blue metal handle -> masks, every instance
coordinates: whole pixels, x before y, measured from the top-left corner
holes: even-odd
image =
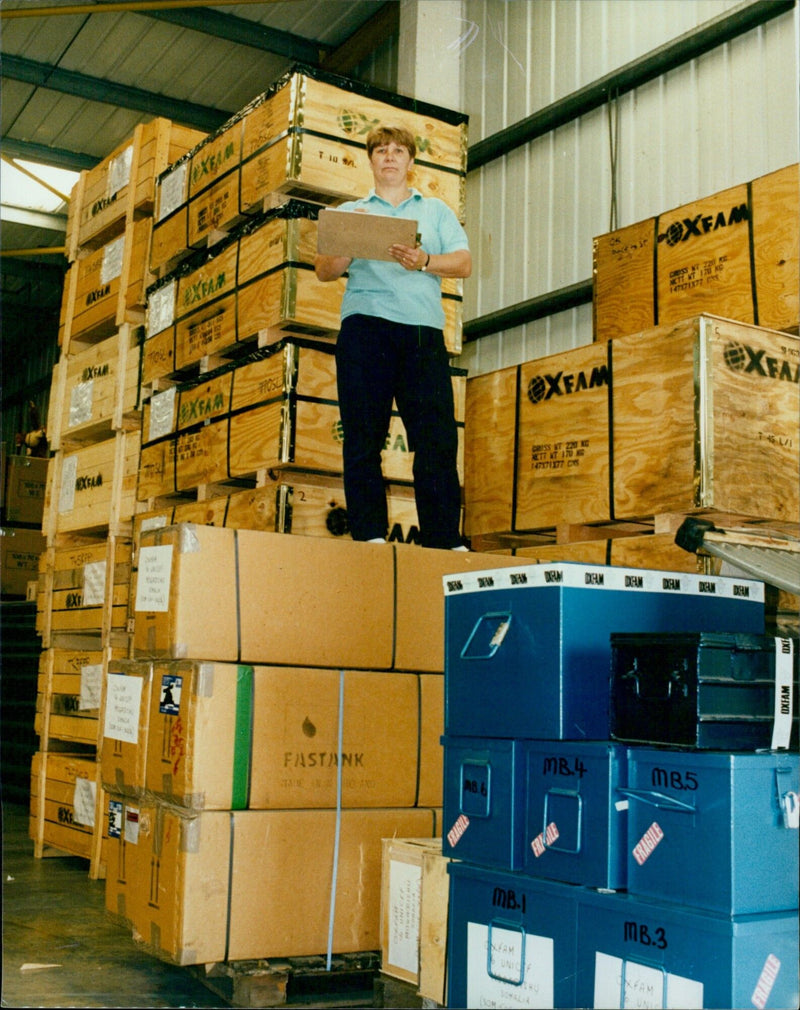
[[[508,632],[512,618],[511,612],[491,612],[483,615],[478,619],[461,651],[461,658],[467,660],[484,660],[492,658],[500,647]]]
[[[684,812],[693,814],[697,813],[697,809],[692,805],[675,799],[669,796],[653,791],[617,787],[617,792],[632,799],[654,806],[660,809],[673,810],[677,812]]]
[[[510,923],[499,920],[488,923],[487,951],[487,974],[493,979],[520,987],[524,981],[525,965],[525,952],[526,934],[523,926],[517,923]],[[501,928],[507,931],[520,934],[521,939],[519,969],[519,979],[495,973],[492,964],[492,928]]]
[[[583,800],[581,795],[577,791],[555,788],[551,788],[546,792],[544,805],[542,837],[545,848],[569,854],[578,854],[581,850],[582,828],[582,816]],[[573,798],[577,804],[577,817],[576,844],[574,848],[556,844],[557,840],[552,844],[547,843],[547,827],[550,821],[548,814],[549,803],[551,794]]]

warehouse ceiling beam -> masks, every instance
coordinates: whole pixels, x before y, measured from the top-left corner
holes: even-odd
[[[268,27],[250,20],[210,9],[159,9],[142,11],[149,17],[222,39],[226,41],[282,56],[292,60],[318,66],[326,48],[321,43],[287,32]]]
[[[240,5],[251,5],[267,3],[284,2],[284,0],[90,0],[90,2],[45,6],[35,8],[25,7],[0,10],[0,19],[13,19],[48,16],[77,15],[104,13],[141,12],[157,9],[175,9],[205,7],[211,4],[215,6]],[[299,2],[299,0],[290,0],[290,2]]]
[[[164,117],[184,125],[212,132],[230,117],[232,113],[189,102],[174,99],[138,88],[64,69],[11,54],[4,54],[0,67],[2,77],[94,101]]]
[[[471,146],[468,150],[468,171],[472,171],[606,104],[610,99],[631,91],[645,84],[792,9],[796,0],[748,0],[730,11],[627,64],[617,70]]]
[[[593,282],[590,278],[508,307],[465,322],[463,326],[463,338],[466,343],[542,318],[592,302],[593,292]]]
[[[12,158],[16,158],[79,172],[90,169],[97,165],[101,159],[92,155],[49,146],[29,141],[23,141],[3,136],[1,144],[3,152]]]
[[[31,227],[57,232],[66,232],[67,220],[67,215],[18,207],[3,203],[0,206],[0,220],[16,223]]]
[[[393,0],[382,5],[376,13],[336,49],[323,57],[321,64],[325,70],[335,73],[346,74],[374,52],[382,42],[399,32],[400,4]]]

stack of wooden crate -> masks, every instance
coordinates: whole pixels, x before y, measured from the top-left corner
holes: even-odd
[[[304,67],[296,67],[158,177],[150,268],[159,279],[149,288],[141,383],[144,413],[137,525],[190,521],[341,537],[349,532],[342,483],[341,433],[335,377],[334,346],[345,282],[319,283],[313,270],[319,208],[366,194],[373,184],[364,142],[371,127],[381,121],[406,126],[417,139],[418,151],[412,183],[428,195],[440,196],[464,219],[467,117]],[[419,537],[412,485],[412,455],[401,419],[393,416],[383,456],[392,539],[414,541]],[[455,355],[461,350],[461,281],[444,281],[447,348]],[[457,418],[461,434],[460,466],[463,483],[463,431],[466,372],[452,368]]]
[[[467,380],[465,491],[465,527],[478,549],[505,549],[537,561],[569,560],[640,567],[715,572],[720,562],[689,554],[673,542],[684,516],[702,514],[720,525],[767,525],[783,534],[798,535],[799,364],[800,278],[796,232],[800,206],[797,164],[752,182],[595,240],[594,343]],[[777,610],[796,611],[791,601],[776,601]]]
[[[62,354],[53,371],[47,429],[52,451],[41,525],[45,543],[39,558],[37,628],[42,640],[36,723],[41,745],[32,765],[30,831],[37,857],[52,849],[89,858],[91,877],[103,876],[105,809],[97,762],[104,679],[109,660],[128,654],[130,643],[127,628],[132,529],[141,439],[139,376],[146,287],[152,278],[147,267],[157,173],[199,141],[203,134],[157,118],[136,128],[132,137],[93,169],[82,173],[71,195],[67,239],[70,264],[64,286],[59,341]]]

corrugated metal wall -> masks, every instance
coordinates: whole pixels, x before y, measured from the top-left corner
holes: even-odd
[[[474,258],[474,272],[465,289],[465,320],[472,320],[592,277],[592,238],[798,161],[798,8],[794,9],[594,111],[469,173],[467,187],[467,222]],[[462,5],[463,107],[470,117],[470,146],[743,4],[732,0],[467,0]],[[592,342],[592,306],[582,306],[467,343],[458,363],[473,375]]]

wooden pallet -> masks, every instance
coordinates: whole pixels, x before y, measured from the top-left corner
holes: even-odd
[[[290,957],[283,959],[226,962],[202,966],[189,966],[188,970],[230,1006],[243,1008],[294,1006],[333,1007],[362,1007],[372,1005],[374,981],[380,966],[379,951],[333,955],[330,960],[324,956]]]

